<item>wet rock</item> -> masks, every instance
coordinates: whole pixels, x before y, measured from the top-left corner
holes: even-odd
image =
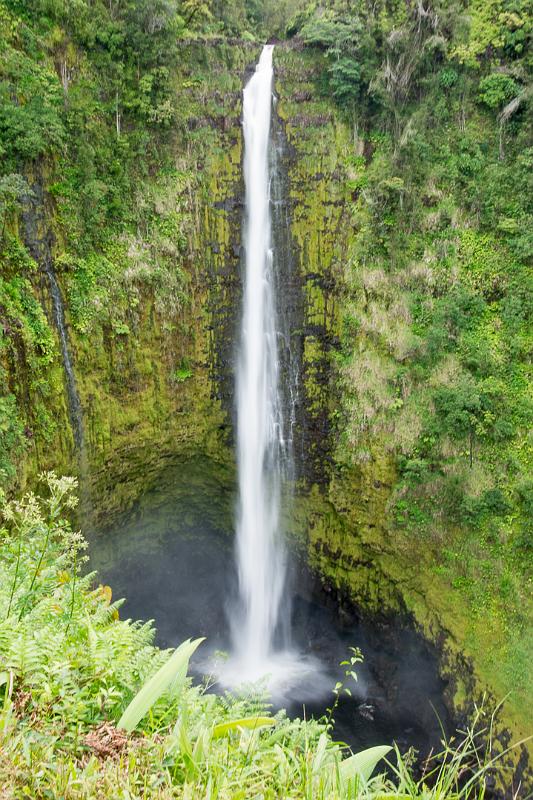
[[[369,721],[374,721],[375,708],[372,704],[368,703],[361,703],[357,708],[359,714],[365,719]]]

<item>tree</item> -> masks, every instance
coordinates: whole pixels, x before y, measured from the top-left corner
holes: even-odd
[[[493,73],[482,79],[479,84],[479,96],[481,101],[492,110],[501,110],[505,104],[512,100],[519,93],[519,87],[517,83],[511,76],[501,73]]]
[[[212,0],[187,0],[183,0],[181,7],[181,12],[183,16],[186,27],[197,26],[210,21],[213,17]],[[234,7],[234,3],[228,4],[224,3],[223,6]]]

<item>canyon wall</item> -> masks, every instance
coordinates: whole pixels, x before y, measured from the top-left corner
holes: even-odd
[[[233,364],[241,296],[242,144],[240,123],[242,83],[257,59],[258,46],[240,42],[184,45],[182,72],[176,77],[175,102],[188,106],[173,143],[178,180],[146,180],[144,201],[149,195],[157,216],[165,220],[176,207],[186,221],[179,259],[182,276],[179,293],[174,283],[159,285],[143,266],[142,244],[133,239],[124,244],[124,280],[118,288],[92,300],[116,305],[116,319],[99,324],[97,314],[86,328],[72,323],[70,279],[74,266],[63,257],[65,235],[52,188],[57,180],[54,163],[41,163],[27,176],[35,197],[25,212],[31,219],[15,231],[35,262],[27,274],[37,316],[46,330],[49,357],[29,356],[25,332],[7,313],[3,328],[12,343],[2,357],[10,388],[23,413],[27,446],[18,463],[18,489],[34,487],[38,471],[80,472],[93,513],[92,524],[103,528],[154,484],[165,467],[200,453],[225,467],[229,487],[233,478]],[[324,590],[341,606],[352,605],[377,619],[400,613],[440,649],[442,674],[448,681],[448,704],[467,716],[487,688],[495,701],[501,699],[495,664],[488,658],[480,660],[469,651],[470,611],[421,549],[415,558],[411,544],[391,526],[389,503],[397,476],[394,459],[379,436],[362,435],[358,447],[366,456],[348,464],[337,444],[343,436],[342,384],[339,379],[346,293],[345,268],[351,235],[349,155],[354,146],[369,157],[370,149],[315,91],[321,67],[318,55],[281,45],[275,50],[276,104],[272,130],[279,152],[287,228],[277,244],[286,249],[291,268],[280,279],[280,290],[290,295],[291,346],[300,359],[301,381],[296,423],[297,497],[293,524],[296,546],[318,575]],[[50,275],[52,269],[60,296],[83,429],[84,463],[80,462],[72,418],[72,387],[67,380]],[[502,711],[502,746],[526,733],[525,711],[518,698]],[[508,756],[511,771],[519,759]]]

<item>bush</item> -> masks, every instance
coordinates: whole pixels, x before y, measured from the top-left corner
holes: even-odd
[[[518,94],[519,90],[519,86],[513,78],[502,73],[494,73],[482,79],[479,85],[479,99],[492,110],[500,109]]]

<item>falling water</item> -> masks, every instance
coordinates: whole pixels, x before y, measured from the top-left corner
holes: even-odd
[[[48,279],[52,301],[53,314],[59,337],[60,347],[65,373],[66,384],[74,441],[79,455],[82,472],[86,469],[86,455],[81,404],[77,388],[75,376],[69,349],[63,302],[59,286],[51,262],[46,259],[43,266]]]
[[[269,150],[272,95],[272,46],[267,45],[263,50],[255,73],[244,90],[243,106],[245,195],[246,203],[245,243],[246,264],[240,352],[237,375],[239,502],[237,525],[237,559],[239,575],[240,608],[233,625],[234,644],[244,672],[249,677],[262,674],[273,647],[273,640],[278,623],[285,576],[285,554],[279,536],[280,494],[280,477],[283,442],[282,435],[283,428],[278,379],[278,359],[275,304],[273,294],[270,199],[269,194]]]
[[[45,195],[41,180],[32,185],[32,192],[26,203],[23,215],[26,242],[31,254],[40,265],[48,281],[52,305],[53,318],[59,337],[59,343],[65,375],[65,381],[69,412],[74,440],[79,461],[81,478],[86,478],[87,464],[82,409],[71,357],[65,318],[64,303],[54,269],[52,253],[52,236],[45,213]],[[40,229],[44,230],[44,234],[40,235]]]
[[[317,673],[317,662],[290,649],[287,636],[290,604],[286,589],[286,553],[281,534],[281,502],[287,480],[291,476],[291,433],[294,421],[294,391],[283,392],[280,383],[281,362],[287,361],[287,334],[277,312],[277,306],[282,305],[274,268],[279,269],[280,262],[273,250],[271,205],[276,200],[270,196],[272,182],[271,167],[277,161],[271,149],[272,68],[273,46],[267,45],[263,50],[254,74],[244,89],[243,106],[245,201],[246,211],[244,230],[245,269],[241,337],[236,379],[237,397],[237,450],[239,493],[236,527],[236,551],[239,597],[231,616],[233,652],[229,662],[220,669],[220,679],[230,686],[266,678],[271,694],[279,697],[306,673]],[[293,399],[285,403],[287,420],[283,419],[283,395]],[[278,339],[284,349],[283,354],[278,353]]]
[[[77,460],[79,483],[80,509],[84,519],[86,534],[92,525],[93,514],[88,455],[84,426],[82,406],[75,375],[65,315],[65,307],[60,287],[55,272],[53,257],[53,236],[46,213],[46,199],[42,179],[33,183],[31,195],[27,198],[23,212],[26,244],[32,256],[39,265],[48,283],[53,321],[57,330],[64,373],[67,404],[71,425],[75,449],[73,454]]]

